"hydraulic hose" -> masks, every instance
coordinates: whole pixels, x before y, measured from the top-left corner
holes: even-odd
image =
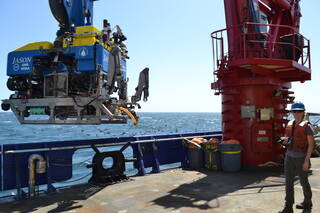
[[[136,126],[138,125],[138,122],[135,116],[127,109],[123,107],[118,107],[119,110],[125,113],[129,116],[132,121],[135,127]]]

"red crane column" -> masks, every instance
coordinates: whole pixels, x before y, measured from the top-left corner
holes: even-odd
[[[214,74],[218,78],[212,85],[216,95],[222,95],[222,123],[223,139],[238,139],[243,146],[242,163],[248,166],[256,166],[271,161],[277,162],[282,158],[283,148],[275,143],[276,138],[283,136],[287,113],[286,108],[287,104],[292,103],[294,98],[290,90],[292,81],[305,81],[311,79],[310,56],[309,41],[299,34],[300,9],[298,1],[292,0],[271,1],[251,0],[224,0],[227,28],[212,33],[214,52],[214,60],[216,65]]]

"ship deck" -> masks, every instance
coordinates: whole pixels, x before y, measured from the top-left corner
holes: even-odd
[[[86,184],[75,186],[65,189],[61,189],[56,193],[8,203],[0,203],[0,212],[55,212],[104,213],[168,212],[183,213],[195,212],[244,213],[253,213],[278,212],[283,206],[285,193],[284,178],[283,174],[278,172],[271,172],[243,171],[236,173],[229,173],[209,171],[204,170],[198,171],[179,169],[169,169],[157,174],[135,177],[131,177],[129,181],[112,185],[105,187],[99,187]],[[312,212],[320,212],[320,158],[312,158],[312,163],[313,171],[309,178],[312,188],[314,205]],[[298,178],[295,183],[295,192],[296,202],[300,202],[303,198],[302,190]],[[294,212],[311,212],[294,209]]]

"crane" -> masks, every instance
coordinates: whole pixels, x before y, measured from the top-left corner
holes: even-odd
[[[254,167],[270,162],[280,162],[284,149],[274,141],[283,136],[288,114],[287,105],[293,102],[295,93],[291,90],[291,82],[304,82],[311,79],[310,41],[299,33],[301,13],[299,4],[301,0],[224,0],[226,24],[226,28],[216,31],[211,34],[213,45],[214,59],[214,82],[210,85],[217,95],[222,95],[222,128],[224,140],[235,139],[239,141],[243,147],[242,164],[248,167]]]
[[[116,25],[113,31],[108,20],[103,20],[103,30],[98,30],[93,24],[93,5],[95,0],[81,0],[77,1],[67,0],[49,0],[49,4],[52,14],[60,25],[54,42],[36,42],[25,45],[13,51],[8,54],[7,74],[9,77],[7,83],[8,89],[14,92],[9,99],[3,100],[1,105],[2,109],[6,111],[11,109],[21,124],[93,124],[116,123],[126,123],[129,116],[137,125],[138,116],[134,110],[143,95],[143,101],[147,100],[149,93],[149,68],[145,68],[140,74],[139,81],[135,94],[129,99],[127,93],[127,83],[128,83],[126,62],[129,58],[127,48],[124,42],[127,38],[120,27]]]

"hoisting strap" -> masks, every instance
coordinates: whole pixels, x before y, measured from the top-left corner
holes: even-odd
[[[129,110],[123,107],[118,107],[119,110],[125,113],[129,116],[132,121],[135,127],[136,125],[137,127],[138,121],[137,120]]]

